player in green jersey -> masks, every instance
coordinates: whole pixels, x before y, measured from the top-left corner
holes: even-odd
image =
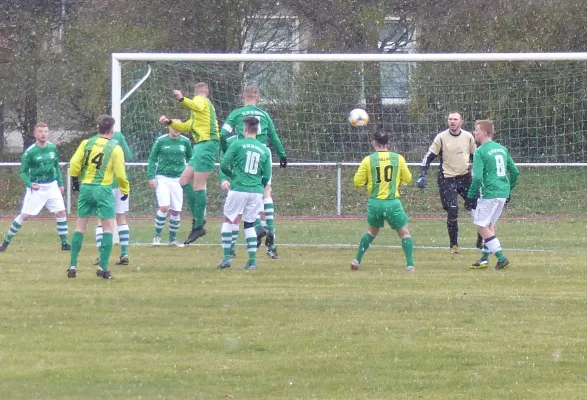
[[[97,277],[105,279],[113,279],[108,267],[109,258],[112,250],[114,222],[116,213],[115,200],[112,194],[112,183],[114,179],[118,180],[122,201],[129,197],[130,187],[126,176],[124,154],[117,141],[112,139],[113,135],[114,118],[107,115],[101,115],[98,120],[98,128],[99,134],[89,139],[82,141],[70,161],[69,174],[72,178],[72,189],[80,191],[77,202],[77,213],[76,230],[72,238],[72,248],[70,266],[67,271],[69,278],[76,278],[78,256],[82,247],[84,234],[90,217],[94,216],[98,217],[103,228],[103,235],[100,250],[100,267],[96,272]]]
[[[118,237],[120,241],[121,255],[115,263],[117,265],[129,265],[128,249],[130,241],[130,231],[126,215],[129,210],[130,196],[126,196],[123,201],[123,195],[119,188],[117,179],[115,177],[112,184],[112,193],[115,200],[116,222]],[[117,131],[113,134],[112,139],[117,141],[123,152],[126,162],[132,161],[134,156],[128,145],[124,136],[121,132]],[[103,229],[102,225],[97,225],[95,231],[96,243],[98,250],[101,248]],[[93,265],[100,265],[99,256]]]
[[[411,181],[412,177],[403,156],[389,151],[389,136],[385,131],[379,130],[373,134],[372,145],[375,152],[363,159],[353,179],[353,183],[356,188],[367,186],[368,199],[367,206],[367,221],[369,226],[368,230],[361,239],[356,257],[351,263],[351,270],[358,270],[363,256],[386,221],[396,232],[401,240],[403,250],[406,258],[407,270],[411,272],[415,271],[414,265],[413,240],[408,229],[408,217],[399,198],[399,184],[408,185]]]
[[[511,264],[501,250],[501,244],[495,233],[495,225],[510,197],[511,191],[516,185],[519,175],[519,171],[506,148],[492,140],[494,135],[494,122],[489,120],[477,120],[475,128],[475,140],[481,145],[475,152],[473,160],[473,180],[468,192],[468,199],[479,197],[478,203],[473,215],[475,225],[484,242],[481,259],[471,265],[471,269],[487,268],[489,253],[495,254],[498,260],[495,270],[506,269]]]
[[[226,150],[226,140],[231,134],[235,134],[240,138],[244,137],[243,127],[245,118],[252,117],[259,120],[259,129],[256,139],[267,146],[268,139],[275,148],[280,159],[280,168],[286,168],[287,164],[287,159],[285,150],[277,134],[273,121],[266,111],[257,106],[259,99],[258,88],[255,86],[248,86],[244,88],[243,95],[244,106],[232,111],[227,118],[221,129],[221,146],[222,150]],[[266,236],[267,255],[275,259],[279,258],[275,245],[275,236],[274,217],[275,209],[272,197],[271,181],[269,181],[264,190],[263,199],[264,206],[262,212],[265,222],[258,218],[256,222],[257,236],[258,240],[257,245],[260,246],[262,237]],[[266,229],[262,224],[266,222]]]
[[[229,190],[224,206],[224,213],[225,219],[222,225],[221,230],[223,253],[223,259],[217,268],[228,268],[232,265],[230,253],[232,230],[233,225],[238,224],[241,214],[243,219],[248,255],[248,261],[243,270],[253,270],[257,269],[256,261],[257,237],[254,227],[254,223],[262,206],[262,197],[265,185],[271,180],[272,167],[269,149],[256,139],[259,128],[259,120],[254,117],[249,117],[244,120],[244,129],[245,137],[234,142],[223,156],[220,165],[222,172],[230,179]]]
[[[26,149],[21,159],[20,175],[27,188],[21,212],[13,221],[3,242],[0,246],[0,252],[4,252],[13,238],[25,222],[32,216],[37,216],[44,206],[51,212],[56,214],[57,231],[61,240],[61,249],[70,251],[71,247],[68,242],[68,228],[65,207],[63,198],[64,188],[62,176],[59,166],[59,154],[56,146],[48,141],[49,131],[47,124],[39,123],[34,129],[35,143]]]
[[[150,188],[155,190],[159,207],[155,220],[155,237],[152,244],[156,246],[161,244],[161,233],[169,212],[169,245],[177,245],[176,237],[180,224],[180,216],[183,204],[183,190],[179,182],[180,177],[192,155],[191,141],[170,126],[168,134],[158,137],[153,146],[148,161],[148,183]]]
[[[230,252],[230,259],[236,258],[236,244],[238,239],[239,233],[239,225],[240,224],[236,223],[231,225],[232,232]],[[220,183],[220,187],[223,192],[227,194],[230,188],[230,180],[220,169],[219,172]],[[226,139],[225,143],[227,150],[231,146],[234,141],[238,140],[237,136],[233,135]],[[221,159],[225,152],[224,150],[221,155]],[[256,246],[259,247],[259,242]]]

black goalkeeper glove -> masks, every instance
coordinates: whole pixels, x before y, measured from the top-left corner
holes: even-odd
[[[80,185],[79,178],[77,177],[72,177],[72,187],[71,185],[72,191],[79,191],[80,189]]]
[[[424,176],[420,176],[418,179],[416,184],[418,188],[423,189],[426,187],[427,181],[426,177]]]
[[[287,159],[286,157],[282,157],[281,159],[280,157],[280,168],[286,168],[287,166]]]
[[[129,196],[128,194],[124,194],[120,199],[123,201],[127,200]]]

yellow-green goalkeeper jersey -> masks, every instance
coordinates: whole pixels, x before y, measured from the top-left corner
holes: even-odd
[[[513,161],[506,147],[490,139],[475,151],[473,162],[473,175],[472,182],[469,188],[468,197],[471,198],[478,196],[483,199],[508,198],[512,189],[514,188],[517,182],[519,174],[519,170]]]
[[[153,146],[148,161],[148,180],[155,179],[155,175],[160,175],[172,178],[176,178],[180,176],[185,168],[186,163],[192,157],[192,148],[190,140],[186,137],[182,135],[174,139],[168,134],[158,137]]]
[[[70,161],[69,175],[73,177],[80,177],[81,184],[108,186],[112,185],[115,175],[122,194],[128,194],[130,190],[129,182],[126,176],[124,154],[122,149],[115,140],[103,138],[97,135],[89,139],[82,141]]]
[[[229,148],[222,158],[220,165],[220,169],[230,180],[231,185],[230,189],[236,191],[252,193],[264,193],[264,187],[271,178],[272,170],[271,160],[268,148],[257,140],[252,138],[237,139]]]
[[[186,121],[182,122],[172,121],[171,127],[180,132],[191,134],[195,143],[212,140],[219,141],[219,128],[215,108],[208,98],[197,94],[193,99],[184,98],[178,103],[190,110],[190,118]]]
[[[286,153],[281,141],[276,132],[275,126],[269,114],[264,110],[254,105],[246,105],[232,111],[227,118],[222,127],[221,134],[221,143],[225,150],[229,147],[224,143],[226,138],[233,134],[238,136],[239,139],[244,138],[244,118],[253,117],[259,120],[259,127],[256,138],[260,143],[267,145],[269,139],[274,147],[279,157],[286,158]]]
[[[357,189],[367,185],[369,198],[383,200],[399,198],[399,192],[398,188],[400,184],[410,184],[412,176],[402,155],[388,151],[379,151],[368,156],[363,159],[354,177],[354,185]]]
[[[59,187],[63,187],[63,181],[61,172],[59,166],[59,154],[56,146],[50,142],[46,142],[45,147],[41,147],[36,144],[29,146],[23,154],[21,158],[20,177],[29,189],[33,183],[48,183],[56,180]]]

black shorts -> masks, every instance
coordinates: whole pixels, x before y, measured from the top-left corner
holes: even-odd
[[[465,209],[469,211],[476,208],[477,199],[468,199],[467,194],[472,181],[472,177],[470,173],[452,178],[445,178],[439,174],[438,180],[438,184],[441,202],[444,209],[447,211],[452,208],[458,213],[458,197],[459,195],[465,200]]]

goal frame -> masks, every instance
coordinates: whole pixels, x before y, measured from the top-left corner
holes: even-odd
[[[121,61],[182,61],[205,62],[467,62],[471,61],[482,62],[513,61],[587,61],[587,52],[501,53],[422,53],[400,54],[349,54],[337,53],[327,54],[319,53],[277,54],[224,53],[112,53],[111,62],[111,113],[115,121],[115,130],[121,130],[122,88],[122,80]]]

